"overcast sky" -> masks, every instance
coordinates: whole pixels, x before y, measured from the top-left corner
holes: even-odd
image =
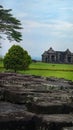
[[[23,40],[20,44],[23,48],[27,50],[32,57],[37,57],[41,58],[41,54],[46,50],[48,50],[51,46],[54,50],[61,51],[65,51],[68,47],[73,53],[73,0],[0,0],[0,4],[4,6],[4,8],[11,9],[12,9],[12,12],[11,12],[13,15],[14,16],[20,20],[22,24],[23,30],[22,29]],[[4,41],[0,41],[2,42],[2,55],[4,55],[8,50],[11,46],[13,44],[15,44],[15,42],[9,43],[8,39]]]

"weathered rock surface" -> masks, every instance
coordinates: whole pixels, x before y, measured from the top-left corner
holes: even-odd
[[[62,130],[73,130],[73,127],[65,127],[67,128],[63,128]]]
[[[59,79],[52,77],[48,78],[44,77],[27,75],[23,75],[14,73],[0,73],[0,126],[1,130],[4,129],[13,129],[17,130],[15,129],[23,130],[21,129],[28,130],[30,129],[35,130],[39,130],[37,129],[46,130],[62,130],[66,128],[64,127],[69,127],[69,128],[73,126],[73,82],[63,79]]]
[[[0,130],[7,130],[5,129],[9,130],[8,129],[10,130],[15,129],[13,130],[19,129],[17,130],[31,129],[32,129],[32,130],[38,126],[39,126],[39,123],[40,119],[36,114],[28,112],[26,107],[24,106],[26,105],[20,105],[14,104],[7,102],[0,102]]]

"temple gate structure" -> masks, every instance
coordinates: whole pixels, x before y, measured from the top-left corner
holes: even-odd
[[[73,53],[68,49],[65,51],[54,51],[51,46],[48,51],[45,51],[42,55],[42,62],[51,63],[64,63],[73,64]]]

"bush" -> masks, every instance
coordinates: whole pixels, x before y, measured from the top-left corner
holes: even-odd
[[[0,61],[3,61],[3,57],[0,56]]]
[[[18,70],[22,70],[27,69],[29,65],[31,62],[31,58],[28,54],[28,52],[18,45],[14,45],[8,50],[8,54],[7,52],[6,54],[3,61],[5,69],[6,68],[7,69],[11,69],[15,71],[16,72]]]

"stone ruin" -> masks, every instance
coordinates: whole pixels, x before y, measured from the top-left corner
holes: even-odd
[[[69,64],[73,64],[73,53],[68,49],[65,51],[56,51],[51,48],[53,47],[50,47],[49,50],[45,51],[42,55],[42,62],[51,63],[64,63],[67,64],[65,63]]]
[[[69,80],[55,78],[53,77],[45,77],[30,75],[24,75],[13,73],[0,73],[0,130],[43,130],[73,130],[73,82]]]

